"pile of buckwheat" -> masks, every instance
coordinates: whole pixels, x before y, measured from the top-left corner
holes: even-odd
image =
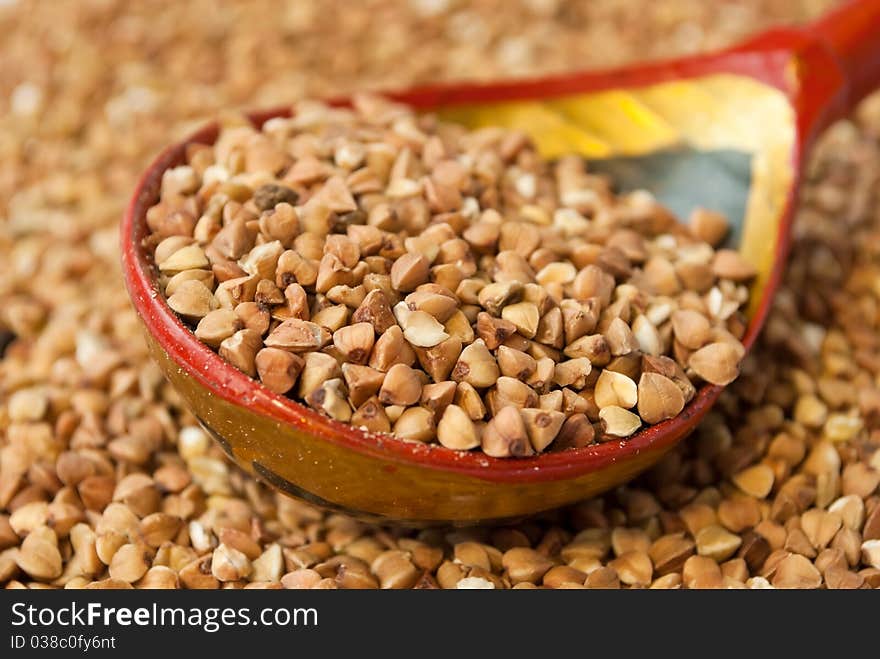
[[[649,587],[662,588],[877,588],[880,584],[880,211],[880,96],[867,100],[853,118],[832,128],[815,151],[805,180],[786,280],[764,332],[741,372],[700,429],[642,478],[599,498],[513,526],[491,529],[406,531],[369,526],[277,495],[238,471],[197,425],[149,359],[118,272],[117,224],[138,175],[157,151],[225,107],[290,104],[298,99],[449,77],[523,75],[717,47],[777,21],[805,20],[827,7],[829,2],[762,0],[736,2],[528,1],[319,3],[301,0],[280,16],[275,3],[132,3],[110,0],[26,3],[0,2],[0,160],[0,335],[0,582],[4,587],[333,588]]]
[[[525,134],[495,128],[468,131],[374,96],[355,96],[353,109],[334,109],[314,101],[298,102],[291,118],[272,118],[259,131],[247,123],[223,128],[214,146],[192,145],[186,163],[164,172],[159,202],[148,210],[149,242],[168,305],[232,366],[259,380],[272,392],[294,396],[329,417],[374,432],[466,450],[478,447],[493,457],[522,456],[629,437],[642,426],[675,417],[695,393],[694,383],[730,384],[738,374],[745,320],[739,311],[756,270],[732,249],[713,250],[727,235],[727,221],[716,213],[697,208],[686,229],[645,190],[615,197],[607,179],[589,174],[582,159],[572,155],[552,164],[542,161]]]

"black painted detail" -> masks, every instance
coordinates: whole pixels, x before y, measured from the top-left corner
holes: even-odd
[[[218,443],[224,452],[229,458],[234,460],[236,459],[233,453],[232,448],[228,441],[219,433],[212,428],[205,420],[198,416],[196,418],[205,431]]]
[[[334,512],[352,516],[364,522],[380,525],[414,528],[439,527],[453,526],[457,527],[486,524],[493,525],[507,525],[521,521],[526,517],[482,521],[476,520],[466,523],[449,520],[434,520],[428,521],[413,519],[399,519],[348,508],[325,499],[287,480],[256,460],[252,460],[251,465],[256,475],[266,483],[290,496],[330,512]],[[228,441],[209,425],[202,417],[195,417],[208,434],[220,445],[223,450],[233,461],[237,460]]]
[[[7,348],[17,337],[13,332],[4,329],[0,329],[0,357],[4,356]]]

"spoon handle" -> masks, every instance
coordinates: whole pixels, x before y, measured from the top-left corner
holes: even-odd
[[[840,69],[845,78],[846,90],[840,109],[841,113],[848,113],[861,99],[880,86],[880,0],[850,0],[827,14],[806,29],[825,46],[836,59]]]

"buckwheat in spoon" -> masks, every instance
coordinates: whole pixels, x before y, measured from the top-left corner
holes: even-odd
[[[609,72],[483,85],[449,85],[329,103],[310,102],[205,129],[162,153],[143,176],[122,225],[123,258],[128,290],[145,326],[151,352],[190,408],[236,463],[280,490],[319,505],[373,519],[416,524],[502,520],[556,507],[619,485],[655,462],[696,425],[737,372],[765,317],[784,264],[801,163],[815,137],[880,82],[880,1],[848,3],[809,28],[773,31],[725,53]]]

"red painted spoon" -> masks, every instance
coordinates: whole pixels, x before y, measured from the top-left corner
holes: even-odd
[[[858,101],[880,83],[880,0],[847,3],[811,26],[772,31],[723,53],[610,71],[486,84],[448,84],[390,94],[409,104],[471,125],[502,124],[530,132],[547,158],[573,152],[586,156],[592,169],[610,172],[622,187],[646,187],[681,216],[697,205],[724,210],[735,226],[729,243],[760,271],[752,291],[745,345],[750,347],[762,325],[784,268],[797,189],[805,154],[821,130],[850,111]],[[178,321],[157,290],[155,272],[141,241],[146,234],[145,212],[156,201],[163,171],[184,161],[187,143],[213,143],[219,129],[213,125],[163,152],[143,175],[124,218],[122,229],[123,267],[130,296],[144,324],[151,352],[189,407],[236,463],[278,489],[316,504],[373,519],[417,524],[449,522],[466,524],[522,516],[576,501],[623,483],[652,464],[693,429],[720,394],[720,387],[704,386],[678,417],[644,430],[627,440],[529,458],[502,460],[388,438],[378,438],[326,418],[289,399],[273,394],[223,361]],[[286,111],[253,114],[255,125]]]

